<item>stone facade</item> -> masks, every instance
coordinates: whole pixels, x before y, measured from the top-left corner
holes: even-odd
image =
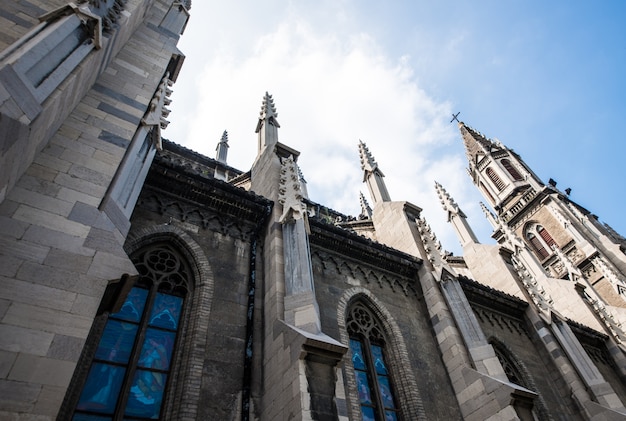
[[[464,256],[447,255],[415,204],[391,200],[379,165],[363,142],[357,146],[373,206],[361,197],[362,214],[356,219],[309,200],[298,164],[299,151],[279,142],[278,114],[272,96],[266,93],[256,127],[258,156],[248,172],[227,166],[227,133],[222,136],[215,161],[162,138],[170,90],[185,57],[175,46],[189,16],[190,2],[165,0],[92,0],[78,5],[30,0],[3,6],[0,21],[0,303],[0,418],[12,420],[163,419],[268,420],[449,419],[486,420],[581,419],[614,420],[626,418],[626,358],[624,349],[626,241],[550,184],[545,186],[514,152],[460,123],[472,178],[496,213],[483,207],[494,228],[495,245],[479,245],[464,215],[441,185],[436,186],[449,219],[463,244]]]

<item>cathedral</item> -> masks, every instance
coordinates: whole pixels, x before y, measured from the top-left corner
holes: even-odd
[[[466,152],[469,176],[484,198],[483,212],[493,227],[493,244],[480,244],[459,205],[439,182],[434,184],[443,212],[462,244],[462,256],[445,253],[417,204],[390,199],[380,164],[365,143],[355,145],[354,165],[360,165],[369,197],[360,196],[361,214],[345,215],[311,199],[298,162],[298,146],[281,143],[277,108],[273,96],[264,94],[249,147],[258,149],[251,169],[237,169],[228,165],[228,133],[224,132],[213,159],[161,137],[167,125],[169,98],[186,56],[176,47],[190,16],[191,1],[168,0],[5,1],[0,8],[0,352],[0,419],[23,421],[220,420],[626,420],[626,240],[555,185],[540,180],[517,152],[460,121],[458,147]]]

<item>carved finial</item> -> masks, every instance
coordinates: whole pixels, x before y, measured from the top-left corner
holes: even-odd
[[[435,181],[435,188],[441,203],[444,210],[450,214],[457,215],[464,217],[466,217],[460,209],[458,205],[441,184]]]
[[[266,92],[262,103],[259,120],[264,120],[276,127],[280,127],[276,119],[278,116],[272,95]]]
[[[165,107],[171,103],[169,97],[173,91],[169,87],[174,83],[169,80],[169,72],[167,72],[161,81],[153,97],[150,102],[145,115],[141,120],[141,123],[146,126],[157,126],[161,129],[166,129],[170,122],[165,119],[171,111]],[[161,142],[160,129],[157,138],[157,147],[160,151],[162,149]]]
[[[292,155],[287,158],[283,159],[280,173],[279,196],[278,201],[283,207],[283,211],[279,219],[279,223],[287,223],[292,220],[306,218],[306,206],[303,202],[303,196],[297,166]]]
[[[486,218],[490,223],[494,229],[498,227],[498,219],[487,207],[483,202],[480,202],[480,205],[483,212]]]
[[[361,167],[364,171],[373,172],[376,170],[380,171],[376,162],[366,145],[363,141],[359,140],[359,152],[361,164]]]
[[[511,260],[520,280],[530,296],[531,299],[544,314],[549,318],[554,303],[552,298],[538,282],[533,278],[528,269],[518,257],[517,255],[513,255]]]
[[[362,219],[371,219],[372,215],[372,210],[362,192],[360,192],[360,197],[361,213],[360,217],[362,217]]]
[[[226,164],[227,158],[227,154],[229,146],[228,143],[228,134],[226,130],[224,130],[222,137],[216,148],[216,160],[225,164]]]
[[[280,126],[277,120],[278,115],[271,95],[266,92],[262,104],[261,109],[256,128],[255,133],[258,133],[258,152],[261,153],[266,147],[274,145],[278,142],[278,129]]]
[[[574,282],[581,282],[584,278],[582,273],[578,267],[574,265],[574,264],[566,254],[556,245],[552,245],[552,249],[558,260],[561,262],[568,273],[569,279]]]
[[[439,266],[443,264],[444,257],[442,247],[435,234],[423,216],[420,216],[416,221],[419,233],[426,252],[428,260],[434,265]]]
[[[303,173],[299,165],[296,165],[298,173],[298,175],[300,183],[301,190],[303,197],[307,199],[309,198],[308,194],[307,183],[303,175]]]

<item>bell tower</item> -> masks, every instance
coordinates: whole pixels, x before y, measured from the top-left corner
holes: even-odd
[[[487,138],[481,133],[460,122],[459,125],[469,163],[468,172],[473,182],[479,189],[487,201],[500,214],[505,214],[509,209],[523,206],[535,197],[544,186],[537,176],[527,167],[517,154],[498,141]]]
[[[580,284],[581,288],[595,291],[605,305],[626,310],[626,256],[624,252],[624,242],[611,233],[609,228],[599,223],[596,217],[587,210],[570,199],[569,195],[558,190],[554,181],[544,184],[515,152],[498,141],[490,139],[460,121],[459,126],[468,160],[468,174],[487,202],[494,210],[498,220],[502,225],[496,228],[493,237],[504,246],[508,243],[503,232],[504,227],[523,241],[528,251],[534,255],[545,271],[545,275],[551,278],[568,279],[577,283],[566,269],[569,263],[580,271],[585,281]]]

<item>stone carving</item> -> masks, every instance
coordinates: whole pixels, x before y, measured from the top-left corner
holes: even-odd
[[[626,290],[626,283],[621,279],[617,275],[608,265],[604,259],[604,258],[597,256],[592,259],[593,264],[592,268],[597,267],[605,278],[611,283],[621,297],[626,300],[626,296],[622,295],[622,291]]]
[[[155,193],[142,195],[139,204],[142,208],[155,212],[161,215],[170,217],[169,221],[170,225],[174,220],[193,225],[215,232],[245,241],[249,240],[254,232],[254,227],[247,224],[243,224],[237,219],[219,215],[203,207],[192,206],[179,201],[180,200],[165,198]]]
[[[429,261],[433,264],[442,265],[444,256],[442,250],[442,246],[435,234],[423,216],[416,219],[417,227]]]
[[[528,335],[524,324],[519,320],[508,317],[500,313],[496,313],[482,307],[477,306],[473,308],[478,319],[483,323],[488,322],[493,326],[497,326],[502,329],[508,329],[512,333],[516,333],[520,335]]]
[[[583,297],[589,304],[593,310],[598,316],[601,322],[602,322],[618,344],[622,344],[626,340],[626,336],[623,330],[621,323],[618,322],[612,313],[608,311],[602,302],[587,293],[586,289],[583,289],[581,293]]]
[[[520,260],[516,256],[512,256],[512,260],[513,266],[517,273],[519,278],[529,295],[532,301],[534,302],[538,309],[549,315],[552,309],[554,301],[539,283],[533,278],[528,270]]]
[[[372,215],[372,210],[362,192],[360,192],[360,197],[361,215],[360,213],[359,218],[360,220],[367,219],[371,219]]]
[[[457,215],[464,217],[466,217],[464,213],[460,209],[458,205],[441,184],[435,181],[435,188],[437,192],[441,204],[444,210],[450,214]]]
[[[114,29],[124,7],[128,0],[88,0],[88,2],[93,8],[95,13],[101,17],[104,29],[106,32],[110,32]]]
[[[280,172],[279,197],[278,202],[283,206],[283,210],[278,222],[283,224],[291,221],[304,218],[307,223],[307,217],[306,206],[303,202],[303,196],[301,188],[299,174],[297,166],[292,156],[282,160],[282,166]]]
[[[362,285],[372,285],[381,288],[389,288],[395,293],[401,292],[406,296],[417,296],[417,292],[410,280],[401,278],[366,267],[357,264],[318,250],[312,252],[312,257],[313,267],[317,270],[321,270],[334,272],[340,275],[346,276],[354,281],[358,282]]]
[[[166,72],[149,104],[147,111],[141,121],[142,124],[148,126],[157,126],[161,129],[166,129],[170,122],[165,119],[171,111],[165,106],[171,104],[171,99],[168,98],[172,93],[171,87],[173,82],[169,80],[169,73]],[[157,150],[162,150],[162,142],[160,132],[160,130],[157,130],[156,143]]]

